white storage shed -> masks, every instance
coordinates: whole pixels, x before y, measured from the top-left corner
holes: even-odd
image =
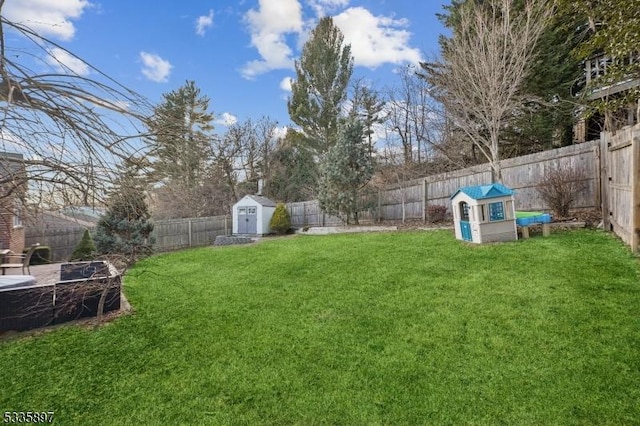
[[[508,241],[517,240],[517,234],[514,199],[514,191],[498,183],[487,185],[464,187],[457,190],[451,197],[456,239],[477,243]]]
[[[270,221],[275,210],[276,203],[265,197],[257,195],[247,195],[236,203],[232,209],[232,233],[235,235],[265,235],[270,233]]]

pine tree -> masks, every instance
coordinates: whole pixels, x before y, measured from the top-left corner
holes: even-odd
[[[106,215],[102,217],[97,226],[95,238],[97,250],[100,254],[115,254],[124,256],[128,262],[133,262],[142,256],[152,253],[154,240],[152,234],[154,226],[150,219],[150,213],[145,199],[144,182],[139,175],[134,162],[127,162],[114,190],[111,194]]]
[[[292,84],[292,94],[288,102],[288,109],[291,120],[302,128],[309,141],[312,148],[319,154],[324,154],[336,142],[340,109],[347,96],[347,87],[353,71],[353,59],[350,45],[343,45],[343,36],[340,30],[335,26],[331,17],[323,17],[311,33],[309,40],[305,43],[300,60],[295,62],[296,79]]]
[[[214,115],[209,112],[209,98],[201,94],[199,89],[193,81],[187,81],[183,86],[176,90],[163,95],[163,101],[154,109],[154,114],[149,123],[150,130],[154,136],[155,149],[154,154],[156,159],[153,164],[156,181],[169,181],[179,186],[185,190],[191,190],[198,186],[206,172],[207,163],[211,158],[210,142],[212,137]]]
[[[88,229],[86,229],[79,243],[74,249],[70,258],[70,261],[89,261],[95,259],[97,252],[96,247],[90,233]]]
[[[359,198],[359,192],[369,181],[373,174],[373,166],[369,155],[362,122],[350,118],[341,127],[336,144],[330,148],[321,166],[321,174],[318,199],[323,210],[330,214],[337,215],[345,215],[347,224],[352,222],[358,225],[358,213],[362,207]]]
[[[312,151],[304,143],[304,135],[294,130],[289,128],[285,137],[280,140],[275,150],[271,153],[269,161],[270,177],[267,181],[266,192],[269,197],[280,201],[291,202],[303,201],[315,198],[317,191],[317,184],[319,172]]]

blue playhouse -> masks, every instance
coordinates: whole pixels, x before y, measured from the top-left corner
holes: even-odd
[[[451,197],[456,239],[477,243],[513,241],[518,239],[516,224],[516,219],[514,198],[515,192],[511,189],[499,183],[494,183],[487,185],[460,187]]]
[[[530,225],[542,224],[543,236],[550,234],[548,225],[552,219],[550,215],[542,212],[525,212],[515,211],[514,195],[515,191],[499,183],[493,183],[488,185],[471,186],[459,188],[451,197],[456,239],[476,243],[507,241],[518,240],[517,227],[521,227],[523,238],[528,238],[529,234],[528,229]]]

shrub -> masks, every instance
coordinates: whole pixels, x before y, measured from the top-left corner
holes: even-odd
[[[51,255],[51,250],[49,246],[38,246],[35,250],[30,260],[30,265],[32,266],[37,265],[41,265],[50,263]],[[23,252],[25,255],[29,249],[27,248]]]
[[[153,252],[153,245],[155,238],[152,234],[154,227],[145,198],[144,190],[134,186],[127,188],[121,188],[111,196],[107,212],[98,223],[95,234],[97,250],[101,255],[120,255],[126,263],[132,263],[141,257],[149,255]]]
[[[538,184],[536,188],[542,199],[556,217],[567,217],[570,209],[575,202],[579,193],[585,189],[587,185],[585,181],[586,177],[584,172],[578,170],[572,167],[566,168],[555,168],[550,171],[542,181]]]
[[[97,251],[94,242],[88,229],[86,229],[81,240],[75,248],[70,258],[71,261],[89,261],[94,259]]]
[[[428,205],[426,212],[427,220],[432,223],[441,222],[445,220],[446,216],[447,207],[442,205]]]
[[[275,210],[273,215],[270,221],[270,228],[274,231],[279,234],[284,234],[288,231],[291,226],[291,222],[289,214],[284,203],[278,203]]]

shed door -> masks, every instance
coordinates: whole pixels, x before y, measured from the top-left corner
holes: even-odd
[[[238,234],[257,234],[257,207],[238,207]]]

